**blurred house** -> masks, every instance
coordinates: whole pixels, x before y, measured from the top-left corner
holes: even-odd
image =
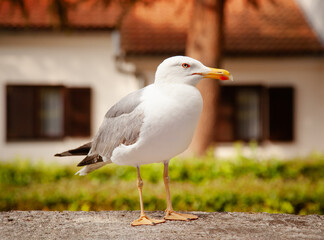
[[[48,12],[49,1],[29,0],[27,6],[29,10],[29,18],[25,19],[21,11],[4,1],[0,7],[0,85],[2,100],[0,106],[1,116],[0,120],[1,136],[0,142],[1,158],[7,158],[19,154],[24,156],[51,158],[54,153],[87,141],[98,128],[107,109],[127,93],[152,82],[157,65],[166,57],[185,53],[187,31],[190,31],[190,18],[193,6],[191,1],[169,0],[156,1],[148,5],[138,4],[126,15],[119,31],[115,31],[122,10],[113,4],[106,8],[94,1],[86,1],[68,11],[68,30],[62,31],[55,30],[58,23]],[[252,140],[259,142],[261,154],[285,157],[305,155],[315,150],[324,152],[324,144],[320,141],[324,131],[322,120],[324,116],[322,95],[324,91],[324,48],[319,41],[316,33],[307,22],[302,12],[293,0],[281,1],[262,1],[258,10],[240,0],[229,0],[226,9],[225,42],[223,67],[231,71],[236,82],[222,84],[218,126],[214,129],[218,134],[217,154],[224,156],[233,154],[233,142],[240,140],[248,142]]]

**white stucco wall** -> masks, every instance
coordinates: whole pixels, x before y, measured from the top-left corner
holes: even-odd
[[[98,128],[108,108],[126,94],[138,88],[138,82],[134,76],[119,73],[115,68],[111,44],[110,33],[55,34],[43,33],[32,33],[26,34],[9,33],[0,35],[0,130],[0,159],[6,159],[14,157],[18,155],[35,159],[42,158],[48,160],[53,158],[53,154],[64,150],[71,147],[76,147],[89,139],[83,139],[67,138],[63,141],[7,143],[5,137],[5,118],[6,114],[5,103],[5,85],[9,83],[36,84],[61,84],[67,86],[87,86],[91,87],[93,91],[92,120],[92,133],[94,134]]]
[[[17,156],[59,161],[58,159],[53,158],[53,154],[83,143],[90,139],[83,139],[67,138],[62,141],[7,143],[5,139],[5,84],[12,83],[59,84],[67,86],[91,86],[93,91],[92,123],[92,134],[97,130],[107,109],[126,94],[137,89],[139,84],[133,76],[119,73],[114,66],[112,45],[109,33],[56,34],[43,33],[25,34],[16,34],[12,33],[0,35],[0,159],[7,159]],[[235,82],[226,84],[262,84],[266,86],[275,85],[290,85],[295,87],[295,140],[290,143],[276,143],[266,142],[258,147],[257,152],[260,157],[267,156],[289,157],[304,156],[314,151],[324,152],[324,59],[317,57],[301,57],[299,58],[238,58],[226,59],[223,67],[231,71],[234,76]],[[139,70],[143,71],[149,78],[153,77],[156,67],[164,58],[158,57],[153,58],[139,58],[129,59],[129,62],[136,64]],[[226,144],[220,143],[215,151],[216,155],[225,157],[235,155],[235,150],[232,143]],[[244,151],[249,154],[249,147],[244,147]],[[60,162],[74,161],[69,159]],[[80,158],[73,160],[77,162]]]

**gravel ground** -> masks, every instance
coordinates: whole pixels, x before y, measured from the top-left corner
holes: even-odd
[[[139,211],[120,211],[78,212],[66,211],[62,212],[52,211],[11,211],[9,212],[0,212],[0,239],[73,239],[308,239],[324,239],[324,216],[314,215],[301,216],[285,214],[251,213],[221,212],[223,213],[190,212],[199,216],[198,220],[188,222],[168,221],[165,223],[153,226],[143,226],[133,227],[129,225],[133,220],[139,217]],[[159,218],[163,218],[163,212],[148,212],[147,214],[152,217]]]

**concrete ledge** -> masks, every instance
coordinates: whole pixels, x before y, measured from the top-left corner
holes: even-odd
[[[285,214],[249,213],[233,213],[225,212],[221,213],[191,212],[201,217],[197,220],[189,222],[168,221],[165,223],[153,226],[147,226],[131,227],[130,224],[133,220],[139,217],[139,211],[111,211],[89,212],[74,212],[66,211],[62,212],[52,211],[11,211],[9,212],[0,212],[0,239],[324,239],[324,216],[314,215],[300,216]],[[162,219],[164,212],[146,212],[149,216]]]

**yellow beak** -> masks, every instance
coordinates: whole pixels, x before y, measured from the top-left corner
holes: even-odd
[[[228,71],[223,69],[209,68],[210,70],[211,71],[207,72],[200,74],[205,78],[209,78],[223,80],[232,80],[233,82],[233,77]]]

